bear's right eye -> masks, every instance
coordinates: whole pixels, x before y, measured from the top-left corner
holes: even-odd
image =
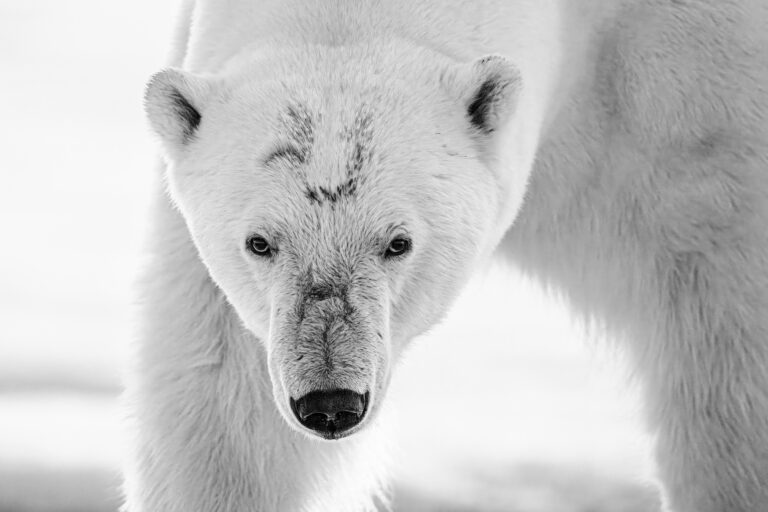
[[[250,252],[258,256],[264,257],[268,257],[272,255],[272,249],[267,241],[263,237],[259,236],[253,236],[247,239],[247,247]]]

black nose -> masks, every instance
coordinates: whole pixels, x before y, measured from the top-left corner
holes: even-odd
[[[313,391],[296,400],[290,399],[291,407],[295,415],[301,424],[329,439],[338,438],[343,433],[358,424],[363,418],[367,409],[369,393],[360,394],[350,390],[339,389],[324,391]]]

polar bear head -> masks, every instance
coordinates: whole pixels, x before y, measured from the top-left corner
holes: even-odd
[[[284,418],[296,429],[327,439],[339,439],[361,428],[374,417],[384,398],[394,363],[412,338],[428,329],[444,315],[480,257],[489,253],[504,231],[498,226],[509,205],[510,184],[501,168],[497,141],[513,122],[521,80],[515,67],[500,55],[465,63],[412,47],[376,52],[365,46],[333,48],[315,47],[269,52],[232,62],[216,75],[198,75],[170,68],[157,74],[147,87],[146,108],[152,127],[160,137],[167,159],[169,193],[184,217],[203,262],[248,329],[265,345],[275,400]]]

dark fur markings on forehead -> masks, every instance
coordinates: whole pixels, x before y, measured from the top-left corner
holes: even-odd
[[[346,164],[346,171],[348,177],[358,174],[362,171],[364,164],[370,161],[373,156],[373,150],[372,146],[373,136],[372,123],[373,125],[373,117],[368,106],[362,105],[358,110],[352,125],[346,128],[342,133],[342,139],[353,147]]]
[[[321,203],[321,200],[317,190],[316,190],[307,184],[304,194],[310,201],[311,202]]]
[[[305,196],[313,203],[320,205],[327,203],[334,204],[344,198],[353,197],[358,190],[360,182],[363,180],[362,171],[366,164],[372,161],[374,153],[372,145],[372,125],[373,117],[367,106],[363,105],[359,109],[351,125],[346,127],[340,134],[342,142],[352,147],[345,165],[345,181],[334,187],[306,185]]]
[[[311,146],[314,142],[314,121],[310,112],[306,106],[299,104],[295,104],[288,107],[284,116],[284,122],[289,131],[288,136],[300,145],[306,144]]]
[[[347,180],[333,189],[322,186],[318,186],[314,187],[307,184],[305,191],[305,196],[312,202],[319,204],[327,202],[334,204],[343,198],[353,196],[357,189],[358,177],[349,177]]]
[[[346,168],[348,176],[354,176],[360,173],[366,163],[371,161],[373,157],[373,150],[370,145],[366,146],[362,141],[355,141],[354,149],[350,158],[347,162]]]
[[[292,165],[300,165],[305,163],[308,156],[306,152],[292,146],[279,146],[270,153],[264,161],[265,166],[270,165],[278,161],[282,161]]]
[[[288,141],[276,148],[265,160],[265,165],[277,160],[281,160],[296,166],[307,163],[311,156],[314,143],[315,121],[309,110],[305,105],[295,103],[288,106],[286,110],[280,113],[279,119],[282,136]]]

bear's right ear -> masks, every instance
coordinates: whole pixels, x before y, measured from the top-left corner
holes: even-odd
[[[160,137],[167,151],[173,154],[182,150],[194,137],[196,131],[202,119],[202,112],[212,88],[208,81],[200,77],[173,68],[162,71],[154,75],[148,83],[145,94],[145,110],[152,128]]]

